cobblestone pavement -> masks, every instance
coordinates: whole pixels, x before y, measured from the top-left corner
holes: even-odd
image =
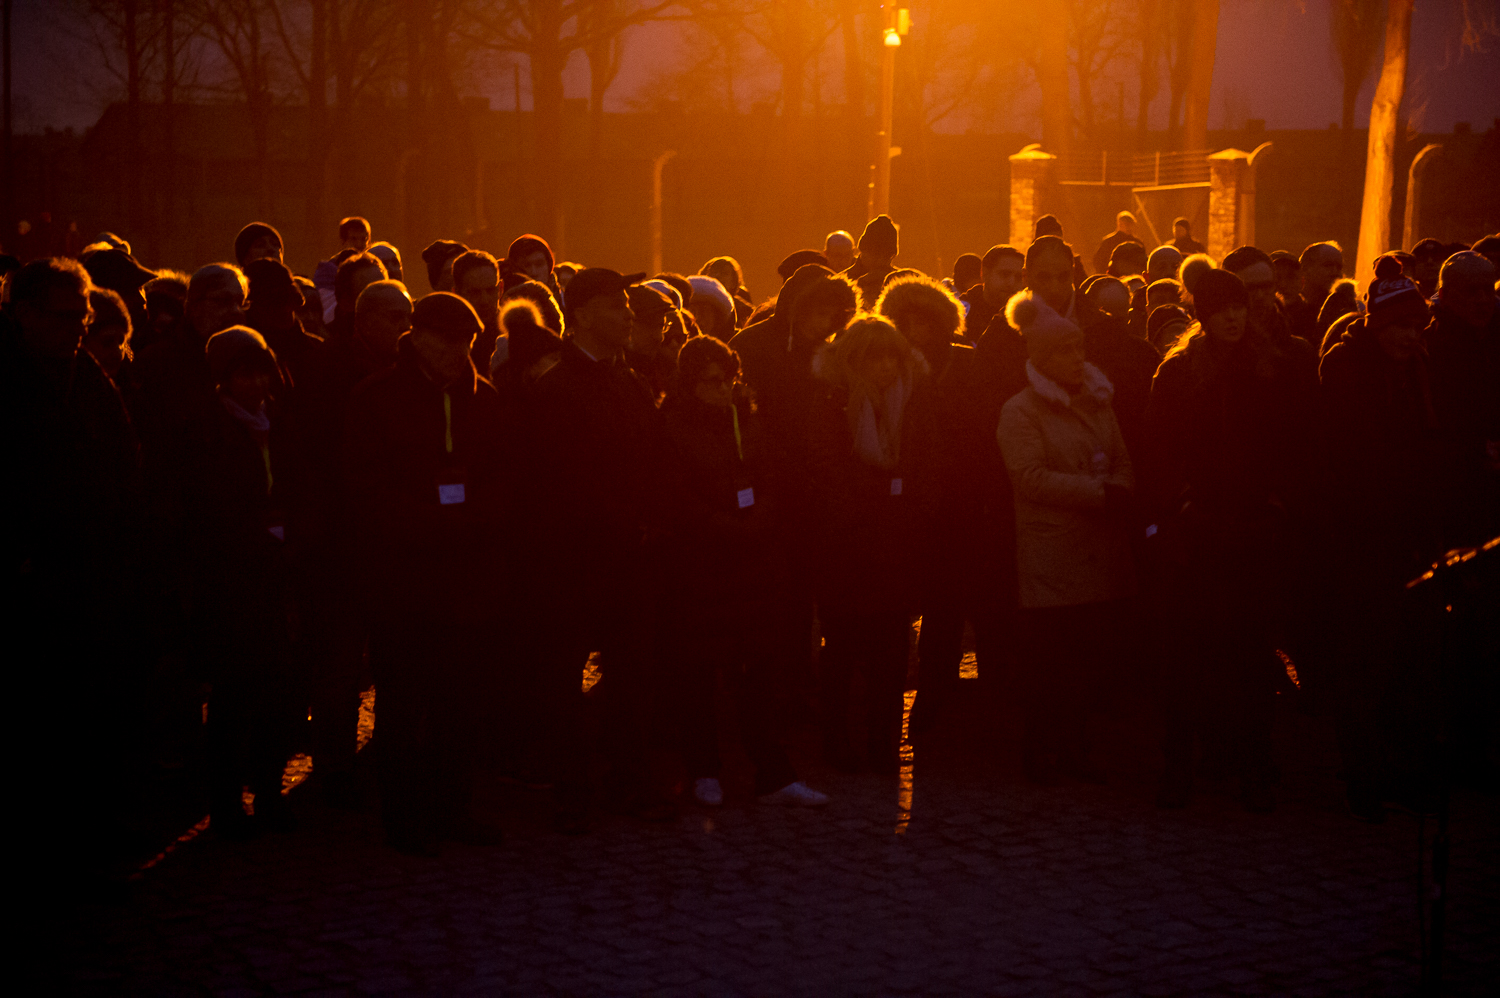
[[[86,994],[864,995],[1410,995],[1418,992],[1418,818],[1397,813],[1381,826],[1362,825],[1345,815],[1327,723],[1285,711],[1277,724],[1283,781],[1275,815],[1244,814],[1227,785],[1208,785],[1188,811],[1162,813],[1152,806],[1154,755],[1144,737],[1105,733],[1109,786],[1030,787],[1018,775],[1014,717],[969,704],[956,742],[919,750],[909,782],[808,769],[807,780],[834,796],[823,812],[755,806],[742,770],[728,776],[729,801],[718,811],[689,808],[674,826],[608,818],[588,837],[552,835],[543,797],[498,789],[487,803],[507,827],[507,843],[491,849],[452,847],[437,859],[406,858],[383,847],[373,815],[323,810],[301,789],[302,828],[294,834],[234,845],[202,834],[147,871],[130,903],[92,913],[76,941],[71,989]],[[1460,792],[1454,798],[1445,995],[1494,995],[1500,987],[1500,807],[1494,797]]]

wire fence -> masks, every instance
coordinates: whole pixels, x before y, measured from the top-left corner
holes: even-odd
[[[1076,150],[1061,157],[1059,163],[1059,179],[1065,183],[1148,187],[1203,183],[1209,182],[1208,150],[1173,151],[1133,154],[1100,150]]]

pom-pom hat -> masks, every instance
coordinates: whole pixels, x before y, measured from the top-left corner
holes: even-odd
[[[1376,279],[1369,285],[1366,294],[1366,325],[1373,330],[1391,324],[1403,322],[1420,327],[1425,326],[1428,318],[1427,303],[1417,285],[1404,275],[1401,261],[1392,254],[1384,254],[1375,260]]]
[[[1028,290],[1018,293],[1008,301],[1005,312],[1008,323],[1022,334],[1029,355],[1034,359],[1046,357],[1073,339],[1082,337],[1081,330],[1075,323],[1058,313],[1042,299]]]

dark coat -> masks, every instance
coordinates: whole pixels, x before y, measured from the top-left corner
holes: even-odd
[[[762,426],[746,400],[737,400],[734,411],[707,406],[691,396],[669,398],[661,408],[667,443],[663,465],[666,500],[670,512],[668,549],[671,601],[680,606],[724,605],[764,596],[777,572],[774,532],[769,529],[775,502],[776,487]]]
[[[975,345],[994,318],[1003,308],[991,304],[985,296],[983,283],[963,292],[959,297],[968,306],[965,321],[965,328]]]
[[[1164,525],[1183,527],[1193,559],[1203,568],[1233,575],[1237,566],[1265,566],[1277,556],[1285,538],[1289,516],[1305,505],[1312,472],[1306,461],[1306,424],[1299,424],[1299,386],[1289,365],[1274,354],[1253,352],[1247,340],[1228,348],[1203,334],[1163,360],[1152,383],[1142,458],[1148,473],[1143,479],[1149,512]]]
[[[1433,407],[1453,455],[1455,482],[1449,496],[1447,520],[1452,531],[1446,541],[1449,547],[1478,545],[1500,533],[1500,307],[1495,310],[1486,328],[1475,328],[1439,304],[1433,310],[1434,321],[1427,331]]]
[[[422,372],[408,337],[402,339],[396,365],[363,381],[349,397],[346,422],[345,481],[371,608],[378,615],[479,626],[495,618],[505,594],[510,547],[505,540],[514,470],[506,463],[499,400],[489,382],[475,373],[470,383],[443,391]],[[455,494],[452,486],[462,483],[462,493]]]
[[[525,433],[530,465],[528,517],[547,546],[536,563],[545,585],[557,596],[587,570],[616,571],[640,556],[645,533],[663,509],[658,492],[661,449],[660,416],[648,388],[620,357],[595,361],[570,341],[564,344],[559,363],[546,372],[531,389],[526,407]]]
[[[767,319],[746,327],[729,344],[740,355],[743,379],[753,393],[756,411],[764,426],[773,473],[782,486],[776,512],[778,527],[798,547],[808,542],[804,535],[808,529],[808,426],[817,384],[811,367],[816,345],[793,336],[786,318],[779,311]]]
[[[1080,322],[1084,332],[1086,358],[1104,373],[1114,388],[1112,405],[1127,448],[1132,455],[1139,454],[1143,441],[1146,409],[1150,398],[1152,381],[1161,357],[1149,342],[1132,334],[1127,319],[1092,309],[1084,312],[1080,295]]]
[[[291,466],[291,433],[272,405],[270,431],[260,440],[220,404],[194,440],[188,534],[191,543],[195,642],[209,670],[209,681],[244,677],[285,664],[291,635],[288,628],[289,580],[287,549],[290,541],[287,508],[297,488]]]
[[[205,352],[205,340],[184,321],[171,333],[139,355],[135,373],[139,381],[138,406],[133,412],[141,439],[144,474],[158,551],[178,562],[189,554],[182,546],[189,506],[187,496],[192,455],[202,450],[204,432],[219,407]]]
[[[134,430],[117,389],[87,351],[80,349],[71,361],[54,361],[32,355],[18,327],[0,313],[0,406],[4,406],[3,435],[7,483],[5,501],[10,570],[24,590],[36,590],[39,599],[65,599],[60,609],[75,620],[87,620],[127,600],[136,581],[143,517],[140,456]]]
[[[1320,369],[1322,409],[1330,470],[1331,499],[1340,542],[1338,561],[1347,579],[1360,586],[1393,586],[1418,575],[1442,551],[1441,496],[1446,484],[1438,417],[1433,406],[1426,358],[1419,356],[1401,365],[1386,355],[1360,319],[1324,357]]]
[[[922,445],[936,437],[935,427],[920,425],[933,419],[935,406],[919,401],[920,384],[909,400],[903,421],[900,457],[895,468],[887,469],[867,464],[856,453],[846,411],[849,401],[847,390],[820,382],[809,420],[810,485],[815,529],[816,590],[819,604],[845,612],[866,613],[912,611],[919,608],[927,541],[924,528],[940,505],[934,457]]]
[[[1104,273],[1107,269],[1112,254],[1115,248],[1122,243],[1130,242],[1141,243],[1140,239],[1134,236],[1117,230],[1103,237],[1093,257],[1093,262],[1096,273]]]

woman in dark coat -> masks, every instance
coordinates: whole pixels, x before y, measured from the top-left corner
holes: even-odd
[[[756,771],[755,793],[762,802],[815,806],[826,803],[827,797],[801,783],[772,729],[771,698],[776,652],[764,623],[785,567],[770,539],[768,507],[774,496],[763,436],[744,392],[736,392],[739,358],[714,337],[697,337],[682,346],[677,359],[678,372],[661,408],[669,437],[666,459],[671,531],[667,544],[670,614],[666,644],[672,664],[671,700],[683,756],[696,800],[712,807],[723,803],[715,699],[718,673],[723,670],[737,705],[740,736]]]
[[[1197,278],[1194,291],[1198,322],[1171,348],[1154,378],[1147,415],[1143,478],[1152,501],[1154,563],[1161,569],[1156,603],[1171,610],[1158,626],[1166,642],[1166,768],[1160,804],[1165,807],[1185,807],[1191,796],[1195,734],[1204,736],[1206,750],[1239,776],[1245,808],[1258,812],[1273,810],[1271,736],[1276,690],[1283,668],[1275,652],[1289,573],[1287,554],[1288,521],[1303,503],[1310,475],[1303,459],[1306,430],[1298,421],[1299,380],[1279,352],[1248,325],[1248,294],[1238,277],[1227,271],[1211,270]]]
[[[1367,295],[1367,315],[1355,319],[1323,358],[1320,369],[1323,422],[1331,475],[1330,514],[1338,578],[1333,608],[1338,636],[1339,733],[1351,810],[1365,820],[1379,821],[1384,815],[1383,800],[1400,789],[1392,785],[1393,774],[1418,762],[1413,745],[1398,746],[1391,718],[1412,713],[1415,697],[1396,695],[1400,675],[1418,675],[1438,645],[1434,616],[1442,618],[1442,606],[1427,603],[1436,587],[1406,588],[1443,550],[1442,498],[1451,479],[1440,443],[1440,424],[1434,408],[1423,337],[1430,318],[1417,285],[1402,275],[1398,260],[1382,256]]]
[[[191,514],[194,558],[195,633],[211,689],[207,710],[210,815],[216,831],[229,837],[245,837],[260,827],[287,829],[291,820],[280,790],[298,711],[290,664],[286,575],[286,511],[289,497],[287,436],[271,394],[281,385],[278,361],[258,332],[236,325],[209,337],[206,351],[219,402],[202,432],[193,464]],[[241,809],[242,790],[254,795],[254,822]]]
[[[912,423],[913,395],[926,387],[928,364],[887,318],[869,315],[856,318],[814,361],[814,372],[823,382],[810,419],[810,464],[818,529],[818,606],[825,646],[821,664],[825,751],[834,766],[857,770],[862,764],[850,745],[849,686],[855,668],[864,671],[866,691],[866,760],[868,767],[886,775],[897,771],[911,619],[920,598],[921,511],[932,477],[918,471],[923,457]]]

